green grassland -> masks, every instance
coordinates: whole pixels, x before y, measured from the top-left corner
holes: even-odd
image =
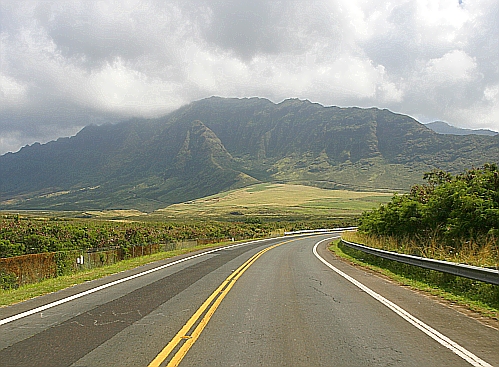
[[[197,219],[201,218],[217,220],[235,220],[247,217],[256,217],[268,220],[301,220],[337,217],[350,217],[360,215],[364,210],[368,210],[390,200],[393,194],[384,192],[364,192],[341,190],[331,190],[308,186],[287,184],[269,183],[263,183],[244,188],[230,191],[179,204],[174,204],[150,214],[151,217],[161,217],[166,220],[177,219]]]
[[[322,220],[332,218],[350,218],[359,216],[363,211],[373,209],[381,203],[388,203],[393,196],[392,192],[377,192],[328,189],[298,184],[260,183],[243,188],[223,192],[213,195],[173,205],[148,213],[137,210],[126,209],[72,211],[15,211],[32,217],[49,218],[55,217],[62,218],[72,218],[76,217],[106,220],[127,221],[195,221],[204,220],[227,221],[244,221],[249,218],[256,218],[269,221],[293,221]]]
[[[243,188],[223,192],[213,195],[173,205],[148,213],[132,209],[118,209],[71,211],[45,211],[39,210],[25,211],[21,210],[13,211],[4,211],[4,213],[16,214],[35,219],[61,219],[82,218],[103,220],[152,222],[191,221],[244,221],[255,218],[265,221],[306,221],[325,220],[333,218],[357,218],[363,211],[375,208],[381,203],[388,203],[393,196],[393,192],[383,192],[355,191],[321,188],[297,184],[261,183]]]

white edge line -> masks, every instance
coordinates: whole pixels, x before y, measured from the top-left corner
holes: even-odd
[[[313,248],[314,255],[322,262],[331,269],[344,278],[386,306],[404,319],[442,345],[449,349],[475,367],[494,367],[478,357],[466,349],[415,317],[397,305],[382,296],[350,276],[333,266],[318,254],[317,249],[318,245],[325,241],[333,239],[333,237],[319,241]]]
[[[221,247],[216,249],[210,250],[175,261],[152,269],[105,284],[71,296],[35,308],[0,320],[0,326],[37,313],[85,296],[107,288],[133,279],[143,276],[192,259],[212,253],[223,250],[240,246],[276,239],[286,238],[284,237],[274,237],[276,238],[271,238],[252,241],[226,246]]]

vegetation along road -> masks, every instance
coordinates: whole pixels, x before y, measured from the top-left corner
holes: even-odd
[[[339,234],[323,234],[311,236],[277,238],[244,243],[169,259],[0,309],[0,361],[2,366],[163,366],[168,365],[193,366],[464,366],[499,366],[499,332],[433,300],[352,266],[336,258],[327,248],[328,241]]]

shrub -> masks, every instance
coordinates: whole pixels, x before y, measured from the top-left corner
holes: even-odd
[[[390,202],[373,211],[364,213],[359,220],[359,231],[370,234],[400,237],[408,236],[421,237],[436,236],[448,245],[453,246],[463,241],[473,240],[477,243],[488,242],[492,237],[496,240],[499,227],[499,171],[496,164],[486,164],[480,168],[473,168],[461,174],[453,176],[449,173],[441,171],[435,171],[425,174],[424,178],[427,182],[422,185],[413,186],[408,194],[394,196]]]
[[[10,289],[14,289],[18,288],[17,277],[15,274],[6,272],[4,270],[0,269],[0,288],[7,290]]]

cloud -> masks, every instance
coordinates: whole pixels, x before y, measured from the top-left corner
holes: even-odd
[[[437,84],[440,83],[456,83],[462,81],[470,81],[473,77],[475,73],[477,65],[475,60],[469,56],[464,51],[454,50],[437,59],[430,59],[425,68],[424,75]]]
[[[35,1],[3,0],[0,6],[0,154],[37,141],[43,142],[76,132],[87,124],[119,120],[134,116],[159,116],[194,100],[215,95],[231,97],[262,96],[277,102],[292,97],[307,99],[327,105],[380,107],[415,116],[424,122],[435,119],[444,120],[461,127],[499,129],[499,4],[496,0],[448,1],[407,0],[390,2],[374,2],[366,0],[281,0],[167,0]]]

